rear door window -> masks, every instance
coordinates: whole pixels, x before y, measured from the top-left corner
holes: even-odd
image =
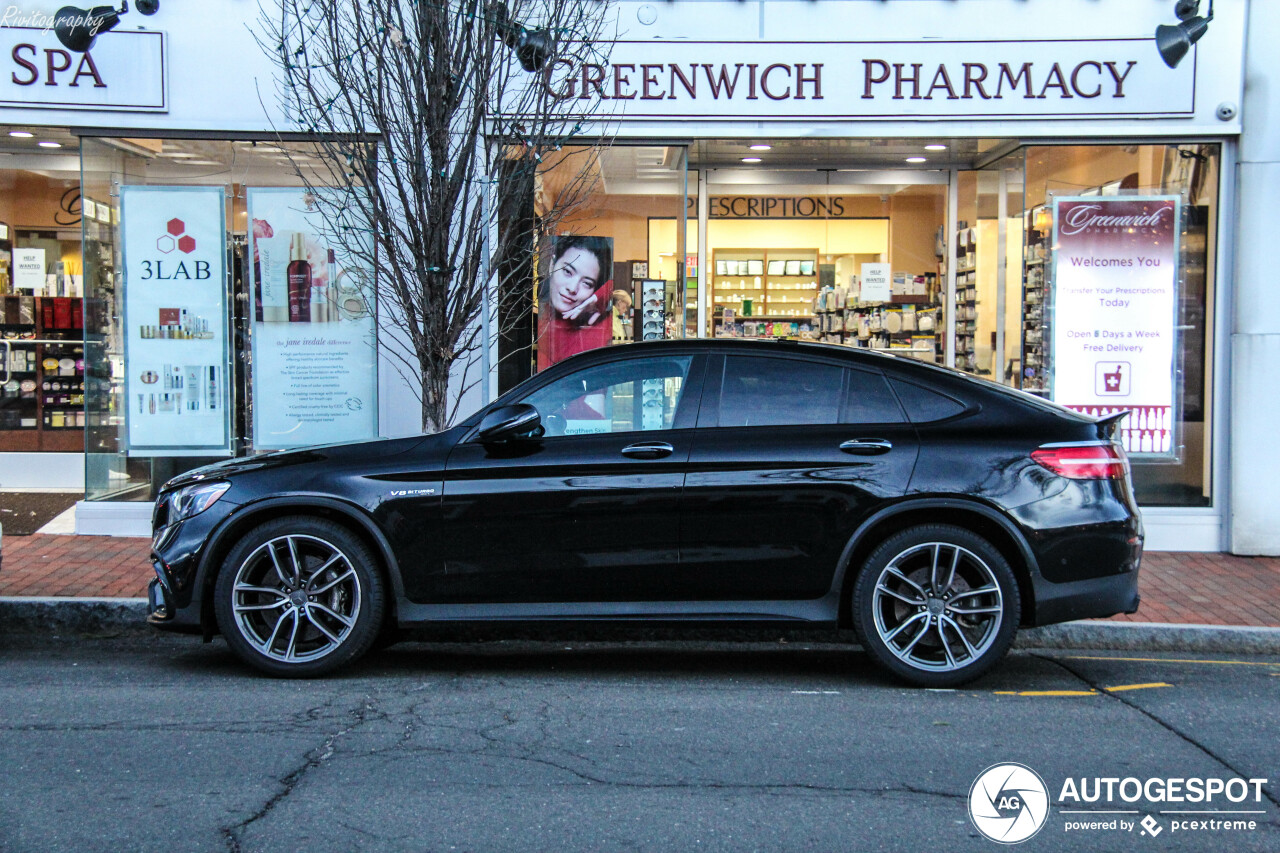
[[[848,394],[842,422],[862,424],[889,424],[902,423],[906,421],[903,411],[884,376],[877,372],[854,369],[848,369]]]
[[[726,357],[720,401],[719,426],[726,427],[835,424],[840,422],[844,384],[844,368],[831,364],[797,359],[730,355]]]

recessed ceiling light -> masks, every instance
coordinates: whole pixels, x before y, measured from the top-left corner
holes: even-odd
[[[198,155],[188,152],[177,151],[173,152],[164,152],[159,156],[175,159],[187,159],[194,158]]]
[[[772,149],[772,145],[766,144],[761,143],[759,144],[754,144],[749,146],[750,150],[757,151],[767,151]]]
[[[927,161],[927,158],[920,156],[906,158],[906,162],[911,163],[923,163]]]
[[[925,150],[934,151],[938,151],[947,150],[947,146],[945,144],[935,143],[933,144],[929,144],[924,146]]]
[[[39,147],[52,148],[61,148],[63,144],[53,141],[41,141],[37,143]]]
[[[758,157],[743,157],[740,162],[749,163],[758,163],[762,162],[762,159]]]
[[[17,138],[30,138],[34,136],[34,134],[30,132],[26,131],[15,130],[9,132],[9,136]]]

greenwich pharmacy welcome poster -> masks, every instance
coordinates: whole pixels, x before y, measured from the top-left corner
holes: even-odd
[[[227,340],[225,196],[222,187],[178,187],[124,186],[121,190],[121,218],[125,291],[126,367],[125,398],[129,456],[230,455]]]
[[[358,283],[366,277],[353,274],[353,260],[343,245],[333,245],[322,236],[327,232],[312,199],[304,188],[260,188],[247,190],[250,244],[249,254],[254,305],[252,352],[254,446],[259,449],[281,449],[375,438],[377,434],[377,372],[374,306],[371,295]]]
[[[1054,200],[1053,349],[1052,399],[1081,413],[1099,416],[1127,410],[1131,413],[1121,424],[1123,445],[1129,453],[1175,457],[1177,449],[1173,431],[1177,420],[1175,385],[1180,202],[1177,196],[1059,197]]]

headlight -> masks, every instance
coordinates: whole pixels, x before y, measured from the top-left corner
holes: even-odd
[[[171,500],[170,525],[194,516],[204,511],[219,499],[231,486],[227,481],[195,484],[182,488],[174,494]]]

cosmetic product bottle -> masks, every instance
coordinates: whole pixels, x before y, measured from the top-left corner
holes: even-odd
[[[328,311],[327,319],[331,322],[335,322],[340,319],[338,306],[339,302],[338,287],[336,281],[338,273],[334,249],[329,249],[327,253],[327,277],[326,296],[325,300]]]
[[[328,303],[326,297],[326,285],[316,284],[310,288],[310,322],[315,323],[326,323],[330,320]]]
[[[156,414],[156,396],[154,393],[149,395],[148,410],[150,414]]]
[[[279,231],[274,237],[258,239],[260,281],[261,285],[262,317],[263,322],[287,322],[289,318],[287,276],[287,268],[289,264],[289,246],[293,232]]]
[[[254,316],[255,322],[263,322],[264,318],[262,291],[262,265],[260,259],[260,252],[255,245],[251,250],[253,252],[252,271],[254,287]],[[255,242],[261,239],[255,236]]]
[[[287,270],[289,317],[289,322],[310,322],[310,312],[312,293],[312,282],[311,267],[306,259],[305,234],[295,231],[290,248],[290,259]]]

